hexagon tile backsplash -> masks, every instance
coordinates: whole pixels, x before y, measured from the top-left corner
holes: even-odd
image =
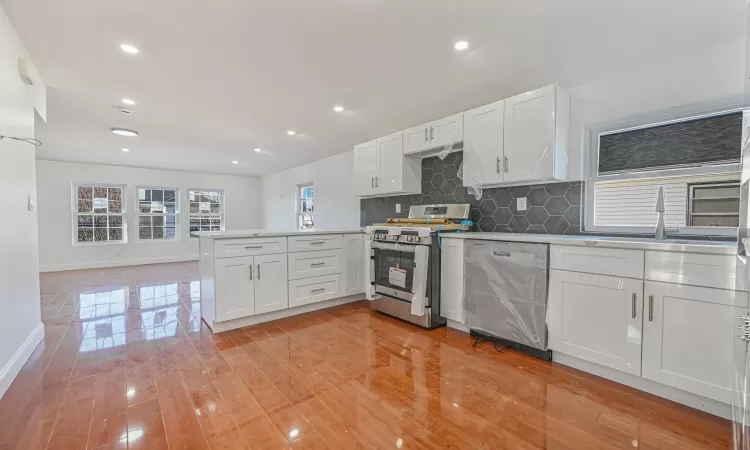
[[[503,187],[484,189],[480,200],[469,194],[467,188],[462,186],[462,180],[458,178],[458,170],[464,157],[462,151],[449,154],[443,161],[437,157],[424,158],[422,162],[422,194],[361,199],[361,226],[382,222],[391,217],[408,217],[409,207],[413,205],[449,203],[471,203],[470,219],[475,223],[474,231],[485,231],[544,234],[580,234],[582,202],[582,182],[564,182],[538,185]],[[521,197],[527,197],[527,207],[526,211],[517,211],[517,199]],[[396,213],[396,204],[401,204],[401,213]]]

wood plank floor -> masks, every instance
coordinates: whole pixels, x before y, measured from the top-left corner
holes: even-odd
[[[366,301],[215,335],[200,321],[197,264],[182,263],[139,267],[42,274],[42,315],[47,335],[0,402],[0,449],[305,449],[436,448],[477,449],[729,449],[730,427],[729,422],[554,363],[543,362],[512,351],[498,353],[489,345],[474,349],[467,334],[443,328],[426,331],[370,311]]]

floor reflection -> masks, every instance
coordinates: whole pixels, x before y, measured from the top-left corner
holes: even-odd
[[[468,335],[443,328],[427,331],[373,312],[364,301],[215,335],[200,320],[200,286],[195,262],[41,275],[46,336],[0,402],[0,449],[227,448],[301,448],[340,449],[401,448],[512,449],[623,449],[628,448],[697,450],[729,448],[728,422],[555,364],[538,361],[510,350],[499,354],[490,345],[473,348]]]

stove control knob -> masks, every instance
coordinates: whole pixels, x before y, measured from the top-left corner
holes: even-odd
[[[413,240],[413,236],[407,236],[406,240],[408,241],[406,242],[412,242]]]
[[[416,242],[421,242],[421,238],[418,236],[414,236],[413,241]]]
[[[392,237],[391,235],[391,240],[399,240],[399,235],[393,235]]]

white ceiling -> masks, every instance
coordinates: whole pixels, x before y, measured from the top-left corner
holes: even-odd
[[[131,0],[127,1],[55,0],[1,0],[48,85],[48,122],[39,124],[36,136],[45,142],[38,150],[38,158],[232,174],[263,175],[349,150],[354,144],[553,82],[570,86],[649,61],[740,38],[744,33],[745,0],[312,0]],[[137,100],[133,116],[125,116],[110,108],[126,96]],[[117,137],[107,130],[115,125],[140,131],[138,138]],[[138,56],[126,55],[118,47],[128,41],[142,50]],[[454,41],[468,39],[471,48],[459,54],[453,50]],[[338,115],[331,110],[336,103],[347,106],[347,112]],[[287,137],[288,128],[301,134]]]

